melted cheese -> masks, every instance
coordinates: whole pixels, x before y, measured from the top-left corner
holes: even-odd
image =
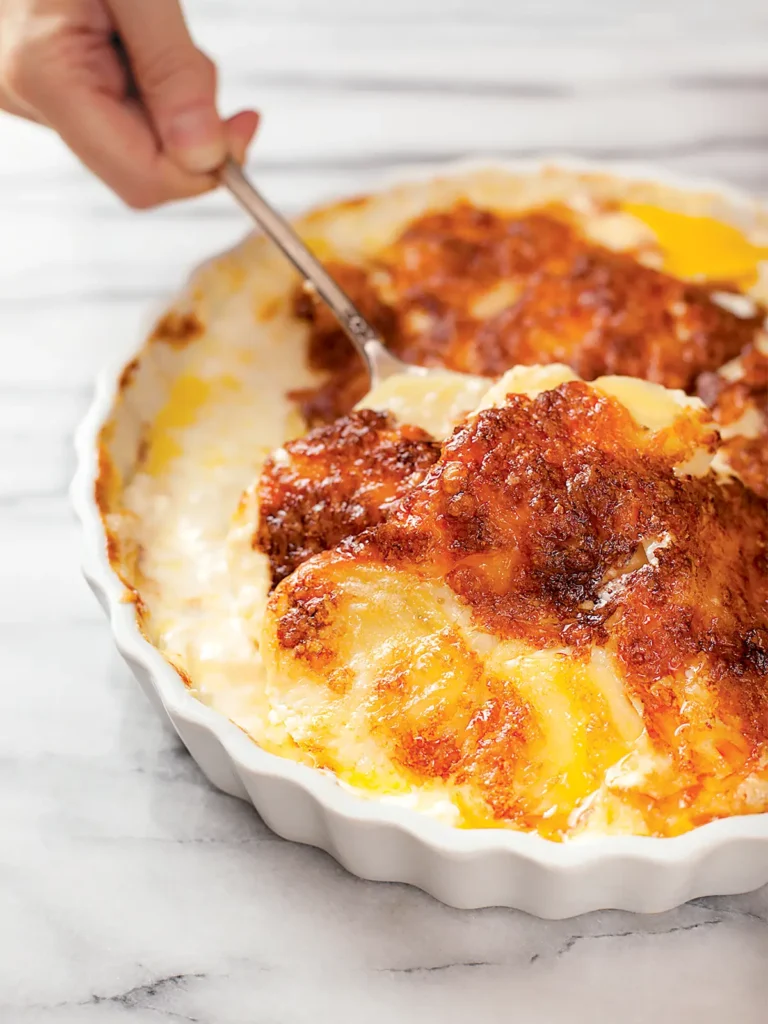
[[[195,422],[197,413],[210,397],[212,389],[210,382],[202,380],[192,374],[180,374],[173,384],[167,402],[156,418],[152,427],[145,472],[155,476],[163,472],[171,461],[183,453],[183,445],[177,434]]]
[[[509,394],[524,393],[532,397],[566,382],[580,379],[569,367],[559,364],[549,364],[545,366],[521,366],[511,369],[491,386],[486,378],[444,371],[433,371],[424,375],[398,374],[387,379],[363,398],[357,407],[391,411],[400,422],[417,425],[438,438],[446,438],[465,416],[500,403]],[[699,399],[686,395],[684,391],[667,389],[659,385],[634,378],[607,375],[595,381],[594,386],[603,393],[617,398],[627,407],[638,423],[655,431],[671,426],[684,408],[702,412],[705,407]]]
[[[413,802],[420,792],[431,808],[461,827],[492,826],[494,819],[471,778],[464,782],[426,777],[391,754],[391,737],[411,721],[417,730],[430,721],[452,722],[458,735],[470,726],[461,724],[468,705],[482,709],[489,680],[504,687],[510,707],[524,708],[537,727],[525,750],[524,802],[540,833],[554,837],[593,829],[643,831],[642,819],[623,808],[621,793],[640,788],[669,767],[666,758],[655,753],[645,732],[642,717],[629,698],[621,672],[606,649],[595,647],[588,661],[568,650],[539,650],[485,633],[473,622],[466,606],[444,582],[416,576],[397,568],[342,559],[322,577],[321,591],[332,595],[334,659],[315,668],[284,648],[278,638],[285,593],[280,587],[266,617],[259,644],[266,663],[271,721],[318,765],[331,769],[344,783],[372,797]],[[705,426],[697,426],[704,406],[697,400],[643,381],[607,376],[594,382],[594,388],[621,401],[639,425],[661,436],[685,417],[701,432],[703,473],[711,460]],[[512,392],[534,396],[577,377],[565,366],[513,368],[485,393],[476,411],[500,404]],[[648,543],[630,572],[643,570],[669,538]],[[418,392],[413,379],[405,379],[404,403]],[[389,400],[396,398],[399,380],[390,381]],[[606,590],[623,585],[620,577],[606,584]],[[426,388],[428,377],[415,382]]]
[[[422,376],[411,374],[397,374],[385,380],[363,398],[357,407],[391,412],[399,422],[418,426],[440,439],[448,437],[456,424],[475,407],[483,394],[487,392],[490,383],[487,379],[453,372],[436,370]]]
[[[688,278],[735,281],[748,287],[757,280],[760,261],[768,259],[768,247],[753,244],[735,227],[710,217],[689,215],[649,204],[627,203],[621,208],[627,213],[639,220],[651,230],[662,252],[664,269],[673,275]]]

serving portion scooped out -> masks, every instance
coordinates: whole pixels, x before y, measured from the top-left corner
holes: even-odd
[[[331,774],[362,797],[417,809],[459,827],[523,829],[557,841],[611,834],[672,836],[719,817],[768,810],[768,470],[756,453],[767,436],[763,270],[768,218],[738,225],[713,197],[617,178],[552,170],[530,175],[488,171],[416,184],[317,211],[299,224],[304,239],[398,357],[436,371],[424,377],[393,377],[369,394],[365,370],[329,310],[310,296],[266,239],[253,239],[199,276],[173,320],[164,320],[122,381],[121,398],[103,436],[99,497],[114,565],[136,598],[142,629],[200,698],[240,725],[263,749]]]

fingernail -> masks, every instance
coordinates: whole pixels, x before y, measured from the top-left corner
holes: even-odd
[[[248,113],[252,115],[252,122],[244,138],[245,143],[247,148],[253,140],[257,130],[259,128],[260,116],[258,113],[249,111]]]
[[[239,164],[244,163],[246,153],[252,141],[259,124],[259,114],[251,110],[246,110],[238,113],[225,121],[225,130],[231,157]]]
[[[225,156],[225,143],[221,123],[213,110],[207,109],[195,109],[177,113],[168,124],[166,133],[166,143],[175,153],[185,168],[194,172],[208,172],[220,166]]]

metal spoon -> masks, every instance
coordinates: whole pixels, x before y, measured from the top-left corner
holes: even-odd
[[[350,299],[308,249],[285,219],[263,198],[234,160],[228,158],[220,172],[222,183],[244,209],[283,252],[311,287],[326,303],[366,364],[370,379],[372,390],[389,377],[399,374],[422,377],[430,373],[428,369],[406,363],[390,353],[376,331],[366,320]]]

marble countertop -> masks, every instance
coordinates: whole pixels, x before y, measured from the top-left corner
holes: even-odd
[[[492,1020],[572,1024],[676,1022],[760,1024],[768,1019],[768,889],[745,896],[703,899],[656,918],[609,912],[549,923],[507,910],[456,912],[405,886],[365,883],[349,876],[325,854],[280,841],[244,805],[211,789],[172,734],[162,726],[114,652],[106,621],[78,574],[78,535],[65,495],[73,467],[71,440],[99,367],[137,336],[149,308],[178,284],[193,263],[232,242],[245,229],[241,215],[223,194],[140,216],[124,210],[44,129],[0,118],[0,567],[0,655],[0,1021],[4,1024],[158,1024],[162,1022],[293,1024]],[[189,0],[188,10],[199,39],[221,63],[223,107],[260,104],[265,120],[251,166],[268,195],[289,210],[327,193],[363,188],[388,166],[479,153],[528,154],[551,151],[655,161],[673,169],[719,177],[768,194],[768,8],[759,0],[649,2],[631,7],[602,0],[551,0],[534,5],[493,0],[389,0],[386,5],[347,0]]]

